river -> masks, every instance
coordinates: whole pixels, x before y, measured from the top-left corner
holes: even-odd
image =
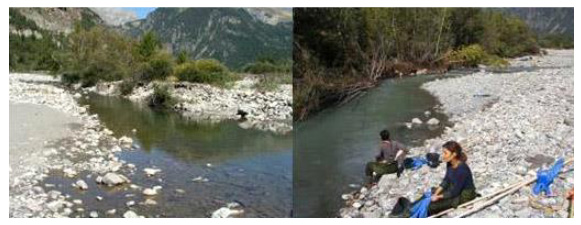
[[[352,191],[359,185],[363,184],[365,180],[364,169],[366,163],[374,158],[377,153],[380,139],[379,132],[383,129],[388,129],[391,133],[392,139],[399,141],[408,146],[421,146],[424,140],[435,137],[441,134],[445,126],[450,126],[447,116],[433,109],[440,103],[426,91],[420,88],[421,84],[439,77],[435,75],[426,75],[399,79],[390,79],[383,82],[377,87],[370,90],[363,96],[343,106],[327,109],[303,122],[295,123],[294,164],[294,212],[296,217],[337,217],[343,202],[341,195]],[[426,126],[408,129],[404,123],[409,122],[415,117],[420,118],[424,122],[433,117],[440,119],[440,126],[433,128]],[[425,117],[424,112],[431,111],[431,117]],[[459,71],[458,74],[447,74],[446,76],[463,74]]]
[[[161,184],[163,188],[161,193],[153,198],[157,205],[148,205],[140,204],[146,199],[142,194],[126,187],[118,188],[97,187],[93,182],[89,182],[90,188],[86,191],[80,192],[69,185],[75,180],[57,176],[50,176],[44,182],[58,185],[63,193],[71,195],[71,199],[81,199],[86,207],[82,213],[76,212],[72,216],[86,216],[91,211],[96,211],[102,216],[106,216],[104,212],[111,209],[117,209],[116,215],[106,215],[117,217],[127,210],[127,201],[135,201],[136,205],[130,207],[139,214],[148,217],[207,217],[215,210],[231,202],[242,204],[244,211],[243,217],[286,217],[290,215],[292,204],[292,134],[282,135],[250,129],[246,130],[239,127],[237,121],[227,121],[216,123],[190,121],[172,112],[158,111],[119,97],[111,97],[89,94],[87,98],[83,98],[78,102],[82,105],[89,105],[89,113],[98,115],[101,122],[119,138],[124,135],[134,138],[136,150],[124,151],[117,155],[120,159],[135,165],[138,170],[127,175],[132,182],[146,188]],[[163,172],[152,177],[145,176],[142,168],[159,168]],[[197,177],[207,178],[207,182],[197,182],[192,180]],[[101,196],[104,200],[99,201],[94,196]]]

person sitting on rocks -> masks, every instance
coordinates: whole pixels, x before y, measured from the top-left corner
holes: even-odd
[[[380,146],[379,153],[376,157],[376,160],[371,162],[367,163],[365,171],[366,176],[370,179],[370,183],[373,184],[377,182],[382,175],[387,174],[397,173],[398,178],[399,177],[404,167],[404,160],[406,155],[409,151],[399,142],[390,140],[390,134],[388,130],[382,130],[380,133],[381,141]]]
[[[477,197],[477,192],[476,194],[472,173],[466,162],[467,161],[467,157],[458,143],[454,141],[447,141],[442,147],[442,160],[447,163],[447,168],[445,176],[438,188],[432,188],[432,193],[431,202],[428,209],[428,214],[432,215],[447,209],[454,207],[454,208]]]

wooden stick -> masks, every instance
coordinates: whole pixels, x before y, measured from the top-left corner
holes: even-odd
[[[461,205],[456,208],[451,208],[440,212],[436,214],[429,217],[427,218],[435,218],[449,213],[457,209],[458,208],[463,208],[472,205],[476,203],[490,198],[506,192],[517,187],[518,185],[519,189],[523,186],[527,185],[535,181],[536,181],[536,176],[535,178],[527,181],[513,184],[505,188],[490,194],[473,200],[465,203]],[[564,166],[572,162],[573,162],[574,159],[568,159],[564,164]],[[525,183],[528,183],[524,185],[521,185]]]
[[[491,205],[496,202],[500,199],[518,190],[523,187],[536,181],[536,178],[533,178],[529,180],[521,183],[515,187],[511,189],[510,190],[498,195],[491,199],[485,202],[481,205],[479,205],[455,217],[456,218],[461,218],[472,214],[490,205]]]

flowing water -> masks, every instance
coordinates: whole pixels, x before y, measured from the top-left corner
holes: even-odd
[[[365,181],[364,168],[367,162],[373,160],[378,151],[378,147],[380,140],[379,132],[383,129],[389,129],[393,140],[397,140],[410,147],[422,145],[423,140],[435,137],[441,134],[445,126],[449,124],[446,115],[433,110],[439,103],[434,97],[420,87],[422,83],[438,78],[438,76],[428,75],[399,79],[387,80],[377,87],[370,90],[363,96],[341,107],[325,110],[306,121],[295,124],[294,161],[293,209],[295,217],[336,217],[343,203],[341,195],[352,191]],[[441,125],[437,127],[420,126],[409,130],[404,123],[411,121],[415,116],[425,122],[432,116],[440,120]],[[423,116],[426,110],[432,111],[430,117]]]
[[[160,185],[164,188],[159,195],[150,198],[157,202],[157,205],[143,205],[145,198],[140,191],[134,191],[126,187],[112,188],[98,186],[92,182],[95,178],[86,179],[90,187],[87,191],[81,192],[69,186],[74,180],[52,175],[44,182],[55,184],[66,194],[70,194],[72,199],[81,199],[85,208],[84,213],[78,213],[77,216],[87,216],[88,212],[95,210],[103,217],[109,209],[117,209],[116,214],[107,216],[120,216],[128,209],[126,202],[135,201],[136,205],[131,207],[136,213],[150,217],[207,217],[214,211],[231,202],[237,202],[243,206],[245,217],[285,217],[290,215],[292,204],[292,134],[282,135],[255,130],[246,130],[239,127],[236,121],[209,123],[189,121],[172,112],[156,111],[141,105],[119,97],[108,97],[90,94],[88,99],[82,98],[80,105],[90,105],[89,112],[98,115],[102,123],[118,137],[125,135],[134,139],[137,150],[120,152],[119,158],[136,165],[136,173],[127,175],[133,183],[145,187]],[[163,172],[152,177],[145,176],[142,168],[159,168]],[[197,182],[192,180],[197,177],[207,178],[208,182]],[[95,196],[102,196],[103,200],[96,200]]]

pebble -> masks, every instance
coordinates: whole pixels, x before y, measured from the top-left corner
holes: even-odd
[[[413,118],[411,121],[412,124],[419,125],[423,123],[419,118]]]
[[[146,173],[147,176],[153,176],[162,171],[160,170],[162,169],[146,168],[142,170]]]
[[[114,215],[116,213],[116,209],[109,209],[111,210],[107,210],[106,213],[106,214],[110,215]]]
[[[81,190],[87,190],[88,188],[88,186],[86,182],[82,180],[77,180],[74,185],[76,187],[80,189]]]
[[[129,210],[127,211],[123,214],[124,219],[125,218],[143,218],[143,216],[140,216],[134,212],[130,210]]]
[[[197,182],[207,182],[210,180],[207,178],[205,178],[201,176],[199,176],[193,179],[192,180],[192,181]]]
[[[134,206],[135,205],[135,201],[128,201],[127,203],[126,201],[126,206],[129,207]]]
[[[435,118],[432,118],[430,119],[425,123],[431,126],[439,125],[440,121],[439,120]]]

